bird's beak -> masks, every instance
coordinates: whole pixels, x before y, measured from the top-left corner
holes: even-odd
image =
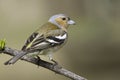
[[[70,25],[75,25],[75,21],[71,20],[69,20],[68,23]]]

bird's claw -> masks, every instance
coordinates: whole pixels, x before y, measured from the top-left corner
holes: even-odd
[[[55,64],[53,65],[58,65],[58,62],[52,59],[50,60]]]
[[[59,69],[63,68],[58,64],[58,62],[52,59],[51,60],[53,63],[54,61],[53,68]]]

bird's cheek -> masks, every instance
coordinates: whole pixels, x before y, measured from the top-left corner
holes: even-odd
[[[61,21],[61,25],[64,27],[67,27],[68,25],[66,21],[62,22]]]

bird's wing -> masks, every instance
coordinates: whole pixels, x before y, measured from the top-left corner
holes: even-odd
[[[39,33],[35,32],[37,33],[33,33],[27,40],[25,44],[22,48],[23,51],[29,50],[31,48],[36,44],[44,41],[43,35],[39,35]]]
[[[66,33],[62,31],[58,33],[57,31],[59,30],[53,30],[52,32],[50,31],[46,34],[42,33],[44,34],[34,33],[27,39],[27,40],[25,44],[22,49],[24,51],[31,51],[29,52],[37,50],[41,51],[41,50],[56,46],[62,44],[65,40],[67,36],[67,34]]]

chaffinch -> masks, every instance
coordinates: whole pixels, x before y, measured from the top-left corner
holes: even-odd
[[[62,47],[66,42],[68,37],[67,30],[68,26],[76,23],[67,16],[63,14],[58,14],[56,15],[55,15],[51,17],[50,18],[47,23],[46,23],[33,33],[27,40],[25,44],[22,49],[22,51],[24,51],[28,53],[20,54],[19,54],[15,56],[5,63],[6,65],[9,64],[13,64],[18,60],[25,55],[27,56],[30,55],[38,56],[38,54],[44,55],[48,55],[49,59],[52,61],[54,61],[52,57],[52,53],[56,51]],[[38,51],[38,53],[32,53],[35,52]]]

